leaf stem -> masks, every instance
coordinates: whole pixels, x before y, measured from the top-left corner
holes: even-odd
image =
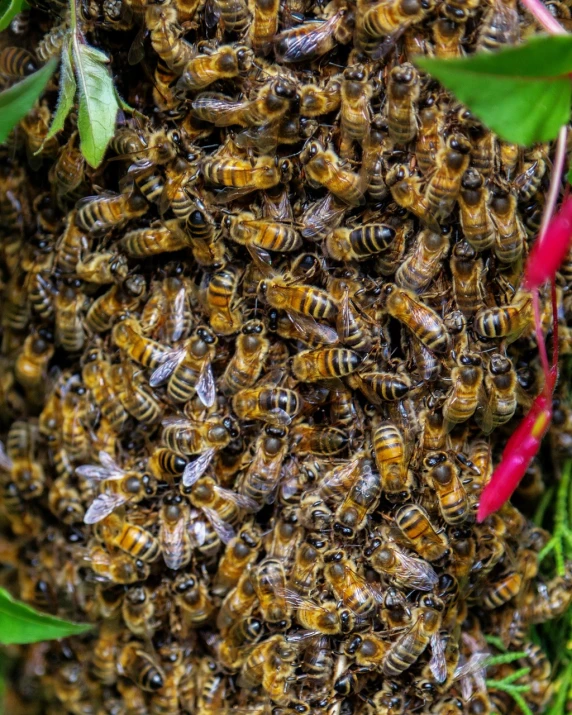
[[[567,34],[566,31],[558,21],[557,21],[540,0],[521,0],[522,4],[527,8],[537,21],[549,34],[559,35]]]

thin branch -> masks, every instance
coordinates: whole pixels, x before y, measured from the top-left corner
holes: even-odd
[[[566,153],[567,127],[565,124],[560,130],[557,141],[549,189],[543,212],[538,241],[542,243],[550,220],[554,212],[560,189]]]
[[[522,4],[527,8],[537,21],[549,34],[558,35],[567,34],[565,29],[561,25],[548,10],[544,4],[539,0],[521,0]]]

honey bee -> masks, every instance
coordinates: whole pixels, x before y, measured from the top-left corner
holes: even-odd
[[[395,274],[395,282],[399,287],[418,294],[422,293],[441,270],[443,261],[449,250],[449,232],[442,231],[438,234],[426,229],[420,232],[412,249],[398,268]]]
[[[124,622],[128,629],[135,635],[148,637],[152,636],[157,627],[157,623],[154,619],[155,613],[155,608],[151,591],[147,588],[142,586],[134,586],[128,589],[123,599],[121,611]]]
[[[341,150],[342,156],[350,156],[353,142],[363,144],[367,139],[370,130],[371,116],[372,112],[370,103],[374,92],[374,84],[369,78],[365,65],[357,65],[348,67],[343,71],[341,83],[341,97],[340,126],[342,146]]]
[[[373,569],[383,576],[389,576],[394,583],[402,588],[430,591],[438,584],[438,578],[432,566],[423,560],[408,554],[396,544],[392,542],[382,542],[381,538],[375,537],[365,549],[364,554],[370,561]]]
[[[478,354],[466,352],[458,356],[456,366],[452,368],[451,373],[452,385],[443,405],[443,414],[446,430],[450,431],[455,425],[470,419],[477,407],[479,400],[479,393],[483,380],[482,358]]]
[[[79,149],[75,147],[76,137],[75,131],[68,141],[61,149],[58,156],[49,173],[49,178],[52,185],[58,198],[74,192],[80,185],[84,178],[85,160]]]
[[[526,232],[520,218],[517,213],[517,198],[514,192],[508,193],[498,193],[491,198],[490,209],[493,223],[495,227],[495,241],[493,249],[500,263],[507,264],[513,264],[521,258],[526,240]]]
[[[142,195],[136,193],[132,194],[121,194],[103,195],[99,197],[89,197],[80,201],[77,206],[77,212],[75,218],[76,223],[79,228],[91,235],[104,234],[115,228],[121,228],[130,220],[144,215],[148,209],[148,203]]]
[[[192,542],[189,534],[190,512],[187,502],[181,494],[168,494],[163,498],[159,518],[160,525],[159,538],[164,561],[167,567],[173,570],[180,570],[189,564],[192,554]]]
[[[145,257],[167,252],[173,252],[189,247],[190,241],[180,227],[178,221],[166,221],[164,225],[154,227],[138,229],[127,232],[117,244],[119,249],[132,257]]]
[[[42,330],[37,335],[31,334],[25,340],[21,352],[18,356],[14,365],[14,375],[16,379],[24,388],[30,402],[35,402],[44,397],[44,387],[46,383],[48,364],[54,353],[54,346],[49,340],[50,334]]]
[[[339,550],[332,550],[324,553],[324,578],[336,597],[349,611],[360,619],[365,619],[372,615],[375,610],[381,603],[382,595],[376,588],[356,572],[355,565]]]
[[[135,367],[132,362],[125,362],[111,366],[110,377],[117,398],[123,407],[134,419],[143,424],[153,424],[158,422],[163,414],[163,406],[152,391],[148,388],[145,377]]]
[[[210,407],[215,403],[216,395],[216,389],[211,364],[214,357],[217,340],[215,336],[205,328],[200,327],[196,332],[182,347],[170,353],[167,357],[155,370],[152,374],[149,383],[151,387],[157,387],[168,380],[167,393],[175,402],[187,402],[195,392],[201,401],[206,407]]]
[[[383,422],[373,431],[372,436],[373,451],[377,467],[381,478],[383,490],[391,501],[400,501],[407,498],[413,485],[413,475],[408,467],[407,450],[403,435],[396,425],[390,422]]]
[[[212,123],[216,126],[229,126],[237,124],[244,128],[266,126],[281,119],[289,111],[292,101],[297,97],[295,85],[285,77],[277,77],[261,87],[253,99],[236,102],[218,93],[201,93],[193,103],[193,112],[200,120]],[[207,161],[203,166],[203,172],[208,180],[208,168],[211,164]],[[211,183],[221,183],[228,185],[220,181],[211,181]],[[260,186],[256,188],[270,188],[266,186]]]
[[[437,353],[447,352],[450,344],[450,338],[444,323],[432,309],[426,306],[412,293],[389,283],[385,289],[385,310],[393,317],[403,323],[418,340],[430,350]]]
[[[367,224],[354,229],[346,228],[335,229],[326,239],[326,250],[333,259],[341,261],[349,261],[353,260],[362,261],[387,249],[395,238],[396,233],[394,228],[385,224]]]
[[[34,58],[25,48],[7,46],[3,48],[0,54],[0,74],[6,79],[19,79],[35,72],[37,68]]]
[[[531,324],[531,299],[529,293],[521,292],[516,294],[512,303],[503,307],[484,308],[478,311],[474,318],[474,329],[480,335],[489,339],[504,338],[507,344],[517,340]]]
[[[426,456],[423,463],[426,476],[435,491],[441,514],[446,522],[454,526],[464,522],[468,516],[469,505],[466,491],[459,476],[459,470],[444,452],[433,452]]]
[[[120,432],[127,417],[127,412],[121,403],[117,401],[110,375],[110,365],[99,350],[94,350],[85,357],[86,362],[82,370],[82,376],[84,384],[89,390],[94,400],[102,414],[116,432]]]
[[[409,668],[415,663],[430,643],[434,646],[435,640],[441,626],[443,605],[439,599],[431,595],[426,594],[421,597],[416,620],[409,630],[395,641],[390,647],[383,660],[382,671],[386,677],[396,677]]]
[[[539,145],[526,154],[521,173],[516,176],[513,183],[518,193],[519,201],[528,201],[534,196],[540,187],[543,178],[546,172],[547,166],[545,158],[545,152],[541,144]]]
[[[36,449],[39,433],[36,425],[29,422],[18,420],[11,425],[9,430],[5,449],[0,441],[0,468],[9,475],[14,484],[18,496],[26,500],[32,499],[41,496],[45,488],[46,481],[43,466],[36,458]]]
[[[274,49],[276,60],[280,63],[286,63],[308,61],[319,58],[334,48],[337,42],[342,42],[345,25],[349,22],[351,15],[346,8],[342,7],[324,21],[309,21],[285,30],[276,35],[274,39]]]
[[[227,394],[234,394],[240,390],[252,387],[258,381],[270,348],[270,343],[266,336],[266,328],[260,320],[251,320],[244,324],[241,331],[236,340],[235,352],[227,366],[221,380],[221,389]]]
[[[225,32],[241,35],[247,30],[252,20],[246,0],[215,0],[216,11],[219,17]]]
[[[441,231],[439,224],[430,209],[429,203],[421,188],[421,182],[420,177],[416,176],[408,167],[402,164],[396,164],[386,173],[386,183],[390,190],[394,200],[398,205],[414,214],[422,223],[435,233],[439,234]],[[394,269],[395,263],[391,263]]]
[[[331,456],[337,454],[345,449],[348,443],[348,436],[345,431],[334,427],[327,427],[313,426],[302,423],[294,426],[291,433],[292,441],[299,453],[303,454],[326,455]]]
[[[135,559],[148,563],[156,560],[160,552],[160,545],[158,540],[146,529],[126,521],[116,514],[110,514],[101,521],[99,528],[103,542],[117,548]]]
[[[260,533],[256,526],[244,525],[239,532],[227,545],[224,553],[220,559],[214,584],[213,591],[218,595],[223,596],[238,584],[241,576],[256,559],[260,542]]]
[[[418,124],[416,108],[420,93],[420,87],[419,76],[414,66],[410,63],[394,66],[389,74],[388,85],[387,121],[390,139],[398,145],[406,144],[414,140],[418,130]]]
[[[301,237],[293,227],[286,224],[269,221],[265,219],[258,219],[250,212],[243,212],[235,216],[227,216],[223,223],[231,238],[238,243],[246,246],[250,249],[268,251],[289,252],[298,249],[301,245]]]
[[[365,470],[352,485],[344,500],[337,509],[335,515],[334,530],[346,538],[354,538],[357,532],[365,527],[368,515],[376,509],[382,495],[382,482],[379,474],[370,468]]]
[[[468,241],[462,241],[454,245],[450,263],[452,276],[453,293],[457,307],[466,318],[470,318],[483,304],[483,292],[482,285],[485,272],[482,259],[477,257],[476,249]]]
[[[302,285],[288,285],[282,277],[276,277],[261,282],[260,291],[266,301],[271,307],[301,313],[317,320],[331,321],[335,318],[337,311],[335,301],[331,299],[327,291],[310,286]]]
[[[229,265],[213,274],[205,291],[205,296],[204,300],[207,310],[211,327],[215,334],[226,336],[238,332],[241,326],[240,310],[236,307],[238,286],[241,276],[241,269],[235,266]]]
[[[433,24],[433,36],[436,56],[444,59],[462,57],[466,54],[462,44],[465,34],[465,24],[461,22],[457,22],[447,17],[441,17]]]
[[[255,567],[252,577],[252,583],[258,599],[260,611],[265,622],[281,630],[289,628],[291,620],[291,609],[285,598],[286,576],[283,564],[276,559],[267,558]]]
[[[80,280],[70,280],[69,284],[60,284],[54,305],[56,318],[56,329],[55,334],[56,342],[69,352],[78,352],[83,348],[86,338],[82,314],[87,301],[86,297],[81,290],[82,285]]]
[[[278,30],[278,22],[280,6],[278,0],[272,0],[269,2],[263,2],[259,1],[253,3],[251,7],[252,13],[252,19],[248,31],[248,36],[249,42],[256,54],[268,55],[272,47],[272,42]]]
[[[306,350],[298,353],[292,360],[292,372],[297,379],[303,382],[312,382],[343,377],[355,371],[363,360],[358,353],[346,348],[323,348],[316,350]]]
[[[287,426],[300,411],[301,407],[301,399],[297,392],[288,388],[263,386],[256,388],[245,388],[236,393],[232,401],[234,411],[239,418],[245,420],[254,420],[258,419],[277,426]]]
[[[304,85],[299,89],[300,103],[300,115],[310,117],[318,117],[338,110],[341,102],[341,83],[339,77],[335,76],[328,79],[324,85],[311,83]]]
[[[463,135],[457,134],[448,138],[444,147],[440,149],[437,155],[435,171],[429,179],[425,192],[425,196],[430,214],[438,220],[447,218],[453,209],[460,191],[461,181],[470,161],[470,143]]]
[[[197,55],[189,61],[177,83],[177,90],[182,91],[198,91],[221,79],[231,79],[243,74],[249,70],[252,64],[252,51],[244,45],[222,45],[211,51],[205,47],[205,51]]]
[[[492,0],[485,12],[478,34],[476,46],[477,50],[491,51],[495,51],[502,48],[507,45],[512,45],[517,43],[519,39],[519,19],[516,7],[516,3],[511,0]]]
[[[93,647],[93,651],[91,661],[91,670],[94,676],[101,682],[106,685],[113,685],[117,680],[117,665],[119,632],[117,628],[112,625],[107,624],[103,624],[100,630],[99,635]]]
[[[432,7],[432,3],[415,0],[391,0],[387,2],[379,1],[369,5],[365,0],[360,0],[357,6],[356,17],[356,43],[363,51],[374,59],[380,59],[388,49],[380,39],[389,36],[390,38],[399,31],[410,25],[419,23]]]
[[[69,525],[83,522],[85,512],[79,491],[72,485],[68,476],[60,476],[52,482],[48,496],[48,504],[51,512],[64,523]]]
[[[147,368],[158,368],[170,355],[170,350],[162,344],[143,336],[141,326],[137,320],[124,314],[122,319],[113,327],[112,334],[112,339],[115,345],[129,358]]]
[[[35,48],[35,54],[40,63],[44,64],[52,57],[60,54],[62,46],[65,40],[68,30],[67,21],[63,21],[58,24],[54,25],[38,42]]]
[[[500,578],[497,582],[489,583],[483,595],[483,607],[490,610],[500,607],[517,596],[521,590],[522,578],[521,574],[513,571]]]
[[[437,561],[449,551],[449,540],[442,530],[437,531],[431,522],[428,514],[422,507],[412,504],[408,504],[399,508],[395,515],[395,523],[407,540],[418,554],[428,561]]]
[[[217,626],[224,634],[232,625],[237,620],[242,617],[249,615],[253,608],[257,598],[252,581],[252,576],[251,569],[247,568],[242,571],[235,587],[231,589],[222,602],[221,608],[217,617]]]
[[[498,353],[493,353],[490,358],[484,378],[479,404],[475,417],[478,425],[485,434],[490,434],[494,428],[509,421],[515,413],[517,404],[517,376],[511,361],[509,358]]]
[[[253,500],[261,508],[266,501],[273,495],[281,477],[282,465],[287,453],[288,447],[285,430],[281,427],[267,425],[256,441],[254,447],[252,459],[243,475],[239,478],[238,487],[239,493]]]
[[[150,33],[151,45],[164,63],[174,72],[179,75],[183,72],[188,63],[192,60],[194,53],[193,46],[180,37],[182,31],[178,22],[178,12],[175,5],[147,5],[145,12],[145,27]],[[129,54],[129,62],[135,65],[139,58],[139,49],[132,47]]]
[[[141,559],[135,559],[125,553],[119,553],[111,555],[104,549],[99,546],[94,546],[89,551],[87,562],[98,578],[107,580],[115,584],[127,585],[146,580],[150,573],[150,565]]]
[[[104,451],[100,451],[99,458],[101,466],[93,465],[85,465],[77,468],[76,473],[81,477],[102,482],[103,493],[98,495],[87,511],[83,523],[92,524],[99,522],[125,503],[137,503],[156,494],[157,486],[156,480],[150,475],[132,471],[127,472],[117,465],[113,459]]]
[[[160,666],[155,662],[153,658],[144,651],[142,644],[136,641],[132,641],[123,647],[119,657],[118,664],[120,673],[131,680],[142,690],[146,692],[155,692],[163,687],[165,680],[165,675]]]
[[[365,182],[362,176],[345,168],[339,158],[332,149],[326,149],[319,141],[311,140],[306,145],[300,155],[300,160],[303,166],[307,181],[312,186],[318,187],[323,186],[342,202],[351,206],[356,206],[364,203]]]

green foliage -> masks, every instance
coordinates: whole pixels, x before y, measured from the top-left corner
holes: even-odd
[[[25,0],[0,0],[0,31],[7,29],[14,17],[28,7]]]
[[[77,87],[72,67],[70,49],[69,43],[65,42],[62,50],[60,72],[60,88],[57,108],[47,135],[45,141],[49,139],[62,129],[66,118],[73,106]]]
[[[572,35],[534,37],[524,44],[494,53],[478,53],[469,57],[449,60],[421,57],[416,60],[418,66],[433,75],[479,118],[488,127],[506,141],[528,146],[534,143],[552,140],[569,120],[572,85],[568,75],[572,70]]]
[[[572,184],[572,169],[571,167],[567,175],[567,179],[568,183]]]
[[[117,114],[119,107],[111,76],[106,66],[108,59],[104,53],[88,45],[80,43],[75,38],[72,44],[73,63],[75,68],[79,92],[79,103],[78,128],[81,142],[80,147],[87,162],[95,169],[102,161],[108,144],[114,134]]]
[[[68,622],[52,616],[38,612],[26,605],[13,599],[7,591],[0,589],[0,644],[22,644],[62,638],[83,633],[90,629],[91,625]]]
[[[572,559],[572,531],[570,524],[572,517],[571,501],[572,497],[571,483],[572,469],[572,462],[568,462],[565,466],[559,483],[554,506],[554,525],[553,534],[549,541],[538,554],[539,563],[543,561],[547,555],[553,552],[556,565],[557,573],[562,577],[565,573],[565,559]]]
[[[55,60],[51,60],[39,70],[18,83],[0,93],[0,143],[5,142],[12,129],[28,112],[42,93],[50,78],[55,70],[57,64]]]

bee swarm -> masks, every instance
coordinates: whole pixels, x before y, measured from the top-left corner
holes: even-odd
[[[117,131],[100,169],[84,165],[73,112],[60,133],[44,141],[55,109],[59,74],[9,138],[0,167],[2,326],[0,413],[5,429],[0,476],[2,586],[38,609],[95,626],[87,635],[13,650],[20,663],[8,695],[10,714],[161,715],[436,713],[442,715],[521,712],[507,693],[485,687],[483,663],[491,635],[527,657],[486,669],[489,680],[529,667],[517,684],[534,683],[523,695],[533,713],[542,713],[552,693],[550,663],[529,637],[529,627],[560,616],[572,601],[572,579],[539,572],[537,555],[550,536],[528,518],[544,488],[539,464],[533,465],[512,504],[477,525],[477,502],[508,437],[542,387],[529,294],[518,289],[525,257],[537,233],[549,177],[549,145],[525,151],[501,141],[410,60],[417,54],[452,57],[511,44],[538,31],[514,0],[347,0],[313,4],[307,0],[168,0],[162,4],[84,0],[77,11],[87,40],[110,55],[115,86],[135,112],[120,113]],[[8,85],[60,53],[70,21],[65,2],[50,0],[18,15],[2,39],[0,69]],[[555,467],[571,452],[567,411],[561,399],[548,442]],[[560,273],[564,288],[572,281],[572,256]],[[551,11],[570,19],[568,4],[551,3]]]

